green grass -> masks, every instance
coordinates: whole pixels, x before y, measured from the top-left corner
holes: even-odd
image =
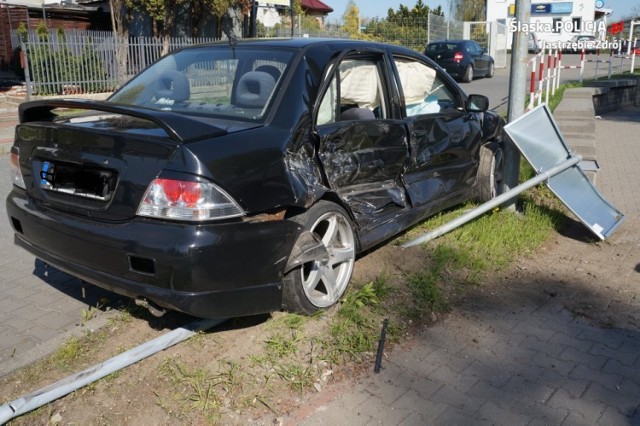
[[[521,215],[497,209],[478,218],[427,244],[432,247],[431,254],[437,270],[441,270],[443,266],[464,267],[476,272],[481,272],[493,269],[501,269],[510,264],[517,256],[537,249],[557,227],[562,216],[559,211],[539,206],[531,201],[526,195],[521,201]],[[476,206],[469,203],[465,208],[447,212],[428,220],[412,230],[408,235],[413,236],[424,233],[452,220]]]
[[[52,356],[52,360],[55,365],[61,369],[68,370],[72,364],[74,360],[80,358],[84,352],[83,346],[78,338],[73,337],[67,340],[61,347],[56,350]]]

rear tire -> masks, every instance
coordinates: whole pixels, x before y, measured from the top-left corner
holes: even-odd
[[[462,77],[461,81],[465,83],[470,83],[473,79],[474,70],[472,65],[470,65],[466,68],[465,72]]]
[[[486,76],[486,78],[491,78],[494,76],[495,72],[495,67],[493,62],[490,62],[488,70]]]
[[[323,243],[329,255],[328,259],[316,259],[305,263],[288,272],[284,277],[283,298],[283,308],[288,311],[310,315],[320,310],[326,309],[337,303],[346,290],[352,274],[355,261],[356,249],[356,241],[351,222],[345,210],[337,204],[326,201],[319,201],[307,211],[290,219],[301,225]]]
[[[503,151],[499,143],[495,142],[488,142],[480,148],[480,153],[477,177],[477,198],[482,203],[486,202],[496,197],[501,191],[503,175],[504,158]]]

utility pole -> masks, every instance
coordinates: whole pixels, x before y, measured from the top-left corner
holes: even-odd
[[[528,56],[527,58],[528,34],[520,29],[523,25],[516,25],[517,30],[513,35],[511,54],[510,80],[509,85],[508,122],[513,121],[524,114]],[[520,163],[520,153],[516,146],[507,138],[505,145],[505,151],[503,177],[503,186],[502,193],[518,186]],[[516,0],[515,7],[515,18],[517,23],[522,24],[528,24],[530,21],[531,9],[531,0]],[[516,197],[507,202],[505,206],[509,209],[514,210]]]
[[[249,38],[253,38],[257,37],[257,20],[258,2],[253,0],[251,10],[250,25]]]
[[[291,26],[291,36],[293,39],[294,35],[294,0],[290,0],[290,8]]]

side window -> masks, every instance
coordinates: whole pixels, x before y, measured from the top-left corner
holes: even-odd
[[[337,75],[334,75],[329,85],[328,89],[325,93],[320,104],[316,121],[316,125],[330,124],[336,122],[337,104]]]
[[[320,103],[316,124],[320,125],[333,123],[337,121],[387,119],[388,113],[385,98],[384,86],[379,61],[372,59],[346,58],[339,65]]]
[[[399,58],[395,58],[395,62],[398,72],[405,103],[407,116],[438,113],[445,109],[455,108],[459,107],[458,99],[441,78],[437,74],[436,70],[425,64],[412,59]]]

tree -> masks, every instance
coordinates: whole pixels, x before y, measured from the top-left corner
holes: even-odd
[[[342,29],[345,33],[349,34],[350,37],[357,37],[360,33],[360,14],[359,9],[355,3],[354,0],[350,0],[343,15],[343,21],[344,23]]]
[[[486,0],[449,0],[450,12],[458,21],[484,21],[486,18]]]

